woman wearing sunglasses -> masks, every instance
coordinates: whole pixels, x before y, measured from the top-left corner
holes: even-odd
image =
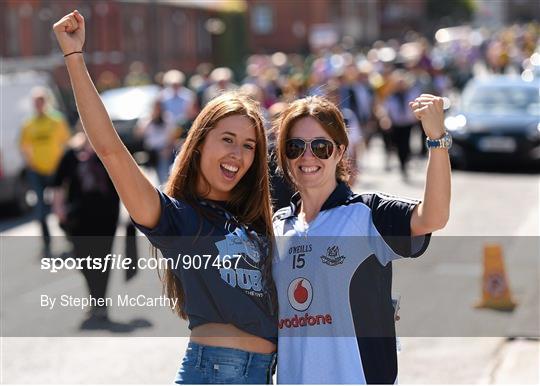
[[[169,262],[163,282],[167,297],[175,301],[175,312],[188,321],[191,334],[189,345],[176,379],[177,383],[203,384],[210,383],[255,384],[270,383],[275,361],[277,321],[273,311],[274,297],[272,288],[269,239],[272,234],[265,133],[259,106],[249,98],[236,93],[227,93],[209,102],[195,120],[181,152],[177,158],[164,192],[155,189],[138,166],[118,137],[87,71],[82,53],[85,36],[84,18],[76,10],[54,24],[54,31],[64,55],[83,126],[96,152],[105,166],[123,203],[137,226]]]
[[[337,107],[324,98],[311,97],[295,101],[282,114],[279,123],[278,160],[286,178],[295,186],[298,192],[292,199],[290,207],[279,210],[274,217],[276,244],[273,272],[280,306],[278,321],[278,383],[393,384],[397,378],[397,363],[394,316],[391,294],[391,261],[399,258],[420,256],[427,248],[431,232],[443,228],[449,218],[450,188],[450,167],[447,149],[451,142],[443,127],[443,103],[440,97],[424,94],[409,104],[416,117],[421,120],[431,149],[427,169],[427,178],[423,201],[406,200],[382,194],[353,194],[347,183],[348,175],[345,156],[348,141],[343,117]]]

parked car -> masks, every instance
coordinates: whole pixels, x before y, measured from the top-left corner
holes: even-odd
[[[25,164],[19,149],[19,138],[22,125],[33,113],[31,94],[32,89],[37,86],[43,87],[48,93],[49,101],[55,109],[62,113],[65,112],[58,90],[51,76],[43,72],[23,72],[25,73],[0,74],[0,109],[1,113],[0,168],[0,205],[9,205],[18,212],[23,212],[29,209],[28,194],[30,189],[25,176]]]
[[[452,134],[454,144],[449,153],[454,164],[465,168],[477,162],[504,163],[513,162],[529,165],[539,164],[540,160],[540,80],[525,81],[519,77],[501,75],[477,79],[473,79],[466,85],[458,108],[450,113],[445,120],[446,129]]]
[[[142,138],[138,138],[135,134],[135,128],[137,123],[140,118],[148,116],[151,111],[153,103],[159,96],[160,88],[156,85],[147,85],[118,88],[105,91],[101,94],[101,98],[117,132],[125,145],[132,154],[143,151]]]

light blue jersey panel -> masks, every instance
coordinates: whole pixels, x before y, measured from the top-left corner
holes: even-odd
[[[401,201],[380,196],[368,195],[351,200],[352,193],[345,185],[338,185],[316,218],[307,226],[295,216],[294,201],[290,210],[278,212],[274,220],[276,243],[273,271],[279,302],[278,334],[279,338],[277,375],[278,383],[293,384],[347,384],[394,383],[397,378],[397,361],[391,290],[391,261],[401,257],[421,254],[427,246],[427,237],[415,254],[411,251],[410,216],[417,202]],[[405,236],[396,240],[388,236]]]
[[[279,337],[279,349],[277,379],[278,384],[366,384],[356,337],[307,337],[301,338]],[[344,366],[333,366],[339,362]],[[280,354],[287,351],[287,355]]]

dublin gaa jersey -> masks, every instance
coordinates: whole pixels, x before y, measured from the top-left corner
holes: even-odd
[[[274,229],[276,237],[276,248],[273,271],[278,293],[279,307],[278,334],[278,383],[388,384],[397,382],[397,361],[393,305],[391,297],[392,273],[391,261],[403,257],[417,257],[426,250],[430,235],[412,238],[410,230],[411,215],[418,202],[398,199],[380,194],[354,195],[345,184],[339,184],[324,204],[319,214],[307,227],[295,216],[300,197],[294,196],[290,207],[279,210],[274,217]]]

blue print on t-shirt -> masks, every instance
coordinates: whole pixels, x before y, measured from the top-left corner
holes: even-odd
[[[221,263],[228,258],[231,262],[231,266],[226,268],[224,267],[219,269],[221,278],[232,287],[238,287],[243,290],[248,291],[253,295],[252,291],[257,292],[256,296],[263,296],[263,291],[261,269],[260,265],[261,261],[261,250],[267,247],[254,231],[250,232],[251,237],[248,237],[246,230],[236,226],[232,231],[230,222],[227,227],[231,233],[226,234],[224,239],[215,243],[220,257]]]

